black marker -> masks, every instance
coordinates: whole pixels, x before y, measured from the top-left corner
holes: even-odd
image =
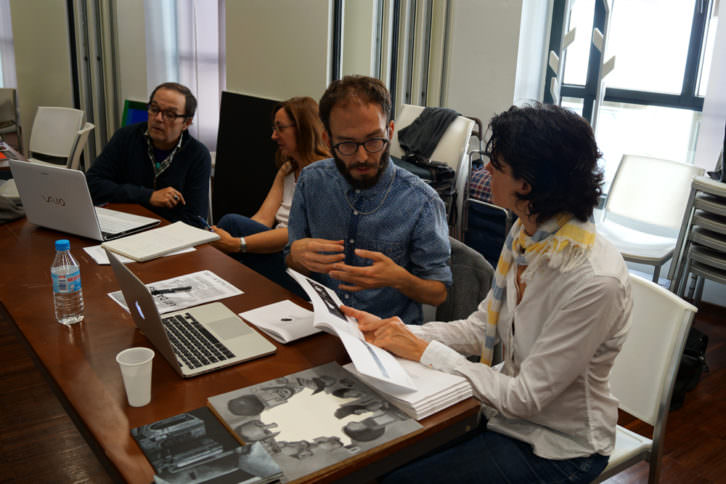
[[[181,287],[171,288],[166,289],[152,290],[151,293],[152,295],[156,295],[172,293],[186,291],[191,291],[192,287],[190,286],[185,286]]]

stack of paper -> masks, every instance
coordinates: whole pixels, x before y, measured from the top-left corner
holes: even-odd
[[[461,376],[446,373],[429,368],[418,362],[397,358],[400,364],[412,379],[417,389],[413,391],[406,391],[395,385],[390,385],[357,372],[352,364],[346,364],[344,368],[378,391],[385,395],[389,401],[402,411],[416,420],[420,420],[472,396],[472,389],[468,380]]]

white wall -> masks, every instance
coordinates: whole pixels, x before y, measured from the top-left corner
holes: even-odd
[[[23,147],[27,149],[37,106],[45,106],[73,107],[70,48],[66,3],[62,1],[52,0],[35,0],[31,2],[24,0],[10,0],[16,66],[18,103],[23,126]]]
[[[489,0],[485,1],[469,0],[451,0],[450,34],[447,52],[448,61],[444,90],[444,105],[466,115],[479,117],[485,125],[493,115],[506,109],[513,103],[515,94],[514,90],[516,73],[520,23],[522,12],[522,0]]]
[[[226,2],[226,84],[228,90],[259,97],[282,100],[293,96],[308,95],[318,100],[330,81],[330,50],[329,35],[331,24],[332,2],[328,0],[277,0],[273,2],[266,0],[247,0]]]

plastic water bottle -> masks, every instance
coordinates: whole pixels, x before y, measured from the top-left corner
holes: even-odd
[[[62,239],[55,242],[56,254],[51,269],[55,315],[58,322],[62,324],[68,325],[82,321],[84,317],[84,306],[81,283],[80,268],[70,252],[70,244],[68,240]]]

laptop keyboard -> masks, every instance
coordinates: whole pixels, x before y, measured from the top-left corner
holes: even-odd
[[[138,226],[138,222],[134,221],[125,220],[119,217],[107,215],[108,214],[97,214],[100,227],[103,232],[113,234],[130,230]]]
[[[210,364],[223,361],[236,356],[189,313],[179,314],[179,315],[161,318],[174,351],[181,361],[190,369],[195,369]]]
[[[135,215],[99,207],[95,208],[100,228],[102,233],[112,235],[130,231],[153,222],[153,219],[145,219]]]

